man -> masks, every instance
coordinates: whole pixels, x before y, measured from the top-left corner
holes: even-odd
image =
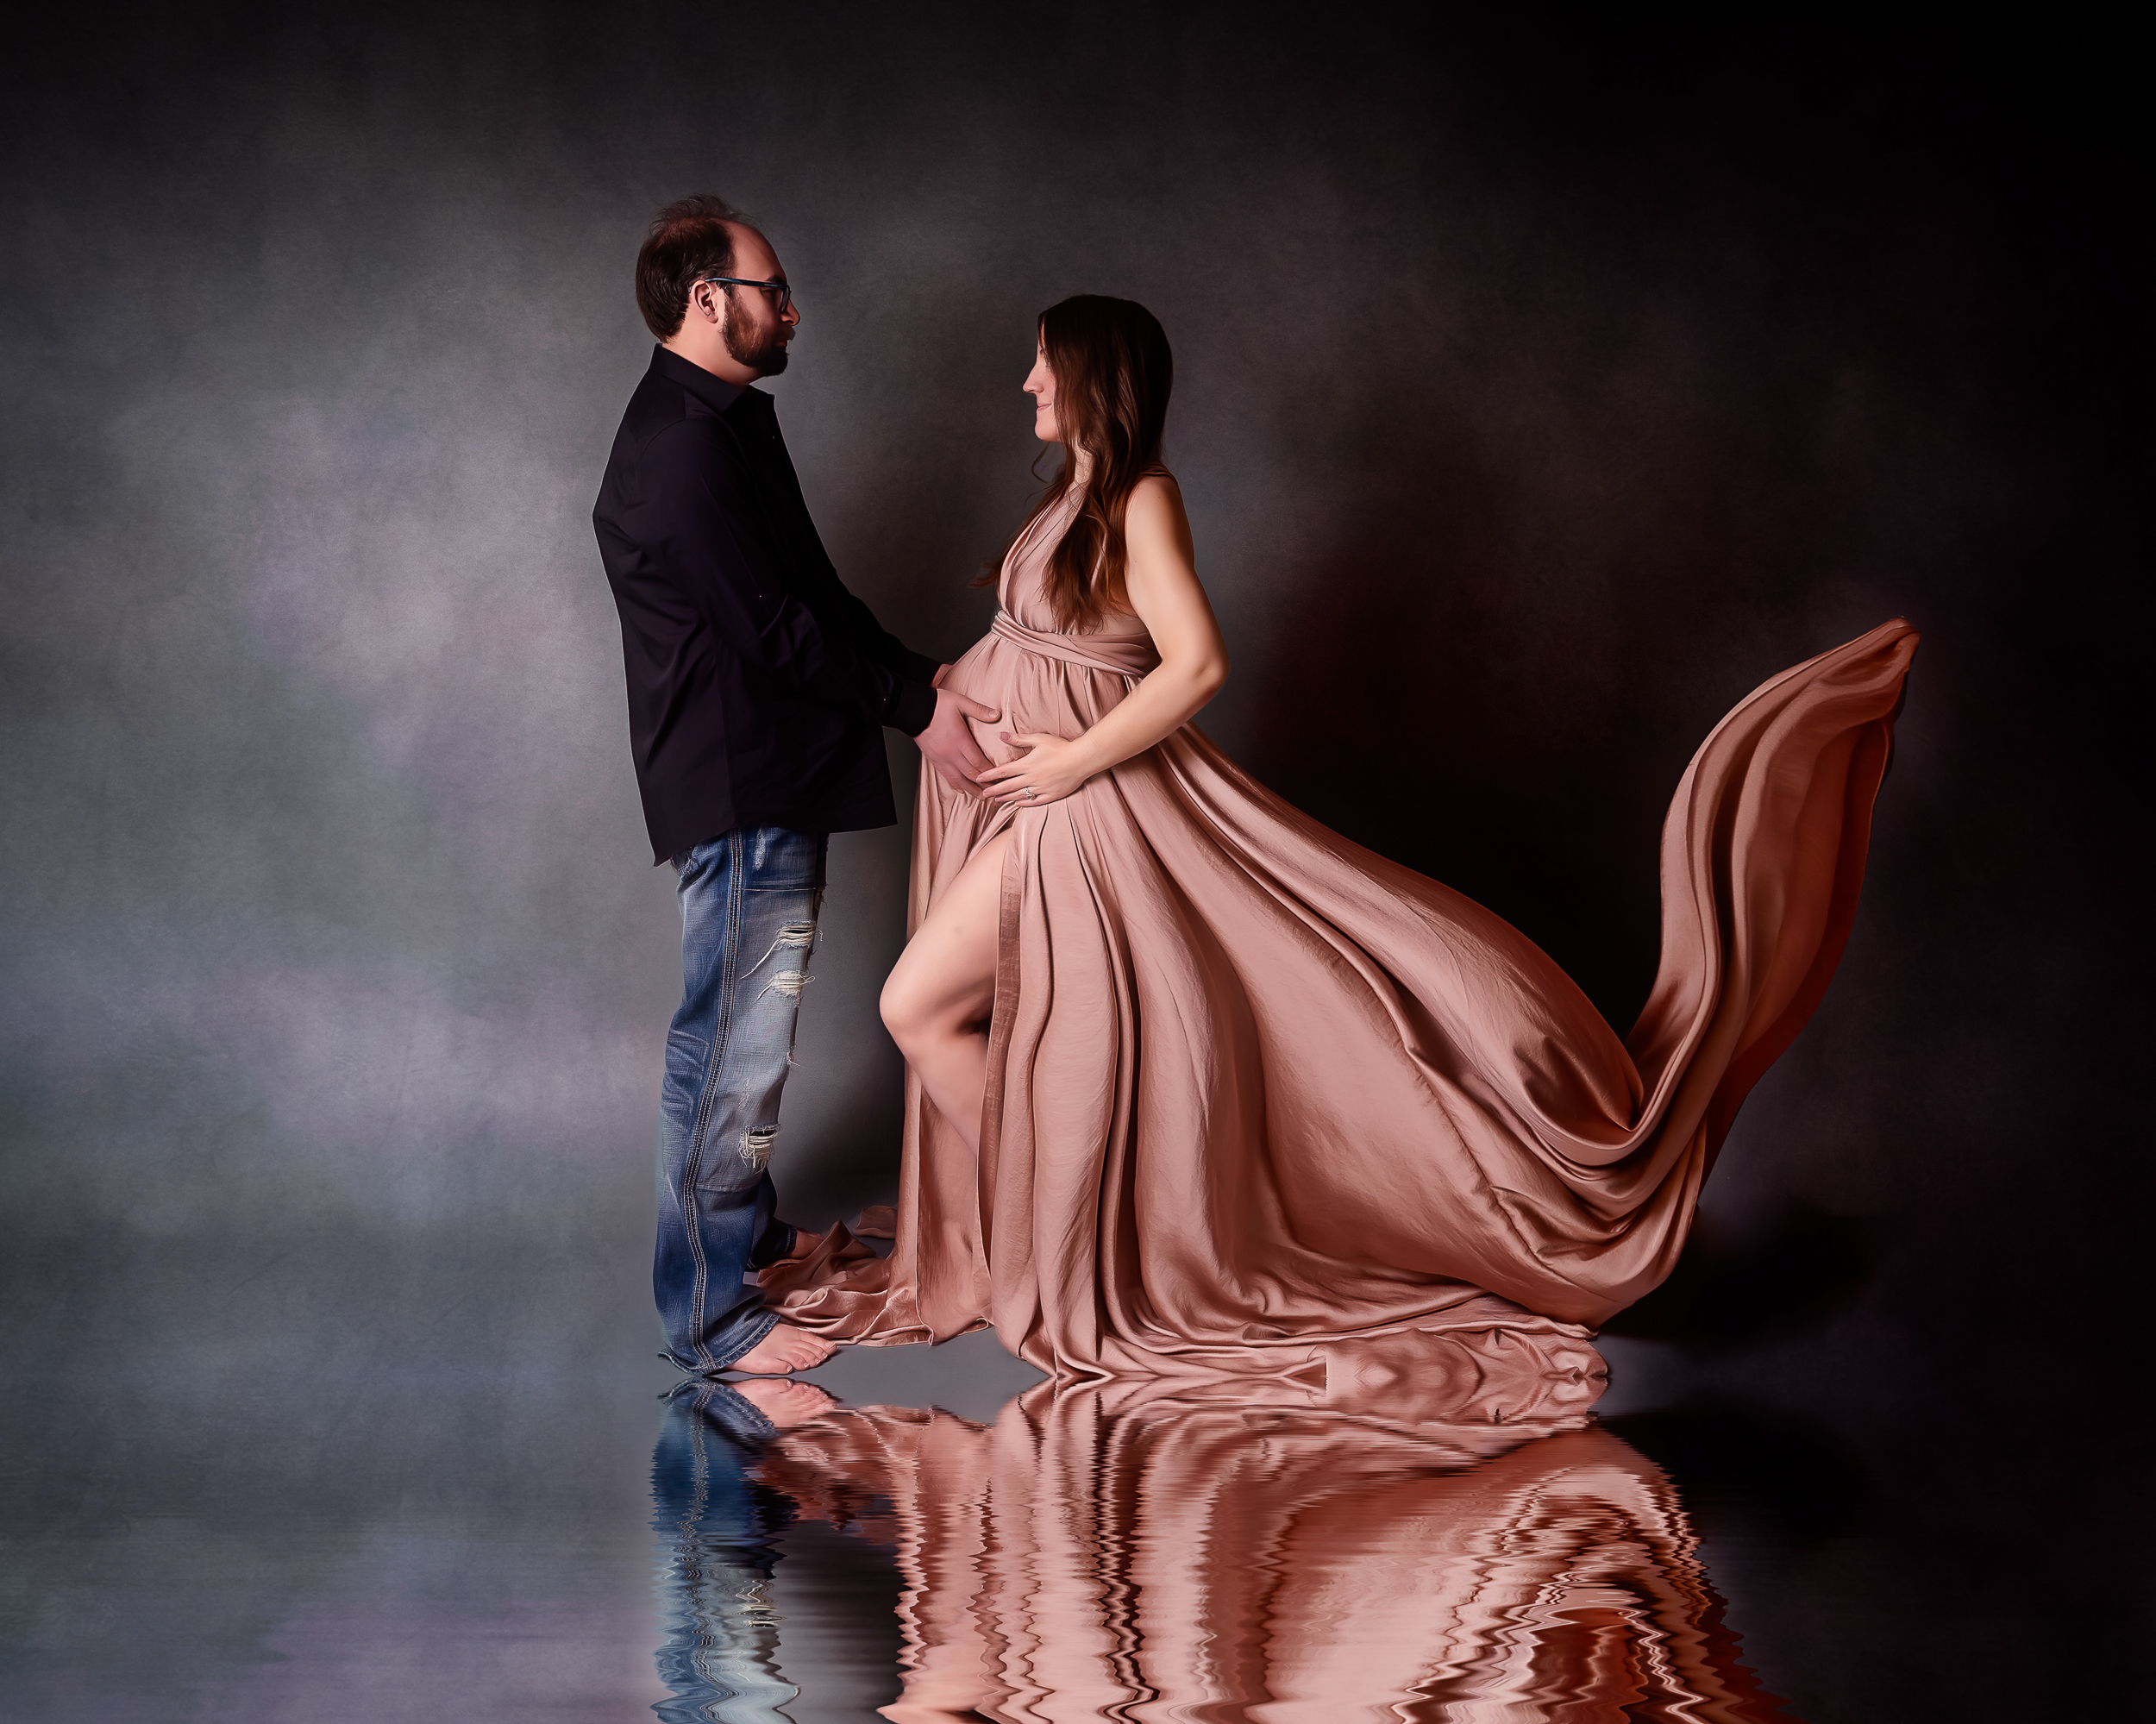
[[[796,1230],[777,1219],[768,1163],[821,894],[828,834],[892,824],[896,818],[880,726],[906,731],[947,779],[965,790],[987,765],[964,721],[998,714],[937,685],[947,667],[905,649],[841,583],[813,527],[768,397],[749,386],[783,370],[800,317],[782,267],[766,238],[718,198],[699,196],[662,210],[636,260],[636,299],[659,346],[623,417],[593,514],[599,544],[623,624],[632,750],[655,857],[674,866],[683,918],[684,995],[667,1036],[662,1096],[660,1218],[653,1278],[670,1358],[687,1374],[788,1373],[818,1364],[832,1348],[764,1307],[753,1272],[797,1251]]]

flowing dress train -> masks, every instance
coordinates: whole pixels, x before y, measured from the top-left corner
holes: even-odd
[[[793,1323],[858,1344],[936,1341],[991,1322],[1011,1351],[1058,1376],[1280,1368],[1278,1351],[1409,1330],[1510,1330],[1579,1337],[1661,1282],[1681,1251],[1702,1184],[1744,1095],[1803,1025],[1825,991],[1849,932],[1915,630],[1896,620],[1769,680],[1720,721],[1683,775],[1663,831],[1661,963],[1646,1008],[1622,1042],[1569,976],[1522,934],[1461,894],[1347,841],[1269,793],[1189,725],[1051,806],[1001,811],[951,791],[924,763],[916,815],[908,929],[916,927],[974,852],[1009,827],[981,1151],[976,1160],[909,1075],[895,1249],[877,1261],[841,1229],[766,1288]],[[993,629],[956,663],[950,685],[1004,713],[975,734],[992,759],[1009,758],[996,731],[1080,734],[1119,702],[1157,659],[1134,616],[1121,632],[1058,632],[1041,580],[1068,507],[1050,511],[1006,561]]]

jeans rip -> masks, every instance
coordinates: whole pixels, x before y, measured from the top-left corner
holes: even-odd
[[[823,879],[824,838],[775,828],[739,830],[693,847],[678,858],[684,993],[668,1035],[661,1113],[661,1203],[653,1280],[673,1358],[693,1373],[723,1369],[761,1338],[774,1320],[744,1274],[752,1255],[783,1250],[786,1228],[775,1219],[775,1193],[768,1171],[802,996],[809,981]]]

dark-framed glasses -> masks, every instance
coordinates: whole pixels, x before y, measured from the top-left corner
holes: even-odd
[[[790,285],[782,280],[759,280],[712,275],[699,278],[699,282],[752,286],[775,296],[776,314],[783,317],[791,306],[792,294]]]

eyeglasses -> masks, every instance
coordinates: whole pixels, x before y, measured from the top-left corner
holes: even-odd
[[[782,280],[767,281],[717,276],[699,277],[699,282],[752,286],[775,296],[776,314],[784,317],[791,306],[792,294],[790,285]]]

